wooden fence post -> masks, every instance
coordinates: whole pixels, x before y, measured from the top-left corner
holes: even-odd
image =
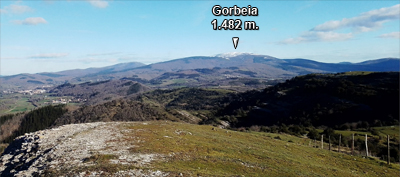
[[[321,137],[321,149],[323,149],[323,134]]]
[[[329,152],[331,149],[331,145],[330,138],[330,134],[329,136]]]
[[[314,147],[317,148],[316,143],[316,139],[314,137]]]
[[[341,139],[341,133],[339,139],[339,143],[338,152],[340,153]]]
[[[389,139],[389,135],[387,135],[387,141],[388,151],[387,162],[389,166],[390,163],[390,146]]]
[[[352,145],[351,150],[353,156],[354,154],[354,132],[352,135]]]
[[[367,134],[365,134],[365,139],[366,153],[367,158],[368,156],[368,151],[367,138]]]

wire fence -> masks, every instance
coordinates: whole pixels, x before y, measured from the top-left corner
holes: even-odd
[[[327,138],[323,136],[322,135],[320,140],[313,139],[315,140],[310,140],[308,145],[311,147],[330,151],[335,152],[342,153],[350,155],[367,157],[376,158],[386,161],[389,165],[390,163],[390,157],[392,157],[399,154],[394,154],[390,155],[390,138],[388,134],[387,137],[387,154],[382,155],[378,156],[379,153],[376,152],[370,149],[368,149],[368,137],[366,133],[365,137],[365,141],[364,139],[365,144],[363,148],[361,145],[356,146],[354,143],[354,135],[353,133],[351,143],[348,143],[344,145],[331,143],[329,137]],[[341,138],[342,138],[341,134],[340,137],[339,142],[342,142]]]

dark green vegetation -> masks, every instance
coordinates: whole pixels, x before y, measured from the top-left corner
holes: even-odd
[[[130,87],[128,88],[127,95],[129,95],[137,93],[141,91],[143,91],[143,86],[141,84],[137,83],[133,84],[130,84]],[[132,82],[127,82],[130,83]]]
[[[13,114],[6,114],[8,115],[4,115],[0,117],[0,125],[7,121],[8,120],[12,119],[14,116]]]
[[[40,75],[51,77],[63,77],[64,75],[57,74],[53,73],[37,73]]]
[[[26,82],[36,84],[46,84],[42,82],[41,81],[33,80],[29,80]]]
[[[32,132],[45,129],[51,126],[57,118],[58,118],[66,112],[65,105],[59,105],[53,106],[49,105],[51,106],[47,106],[31,111],[23,116],[20,124],[17,130],[13,131],[11,136],[8,137],[2,140],[3,143],[8,143],[12,142],[14,138],[20,135],[22,135],[29,132]],[[9,115],[5,115],[7,116],[2,116],[1,119],[4,117],[9,120]],[[5,121],[4,122],[0,125],[2,125]]]
[[[365,75],[361,73],[357,75],[345,73],[335,74],[311,74],[303,76],[299,76],[287,81],[261,91],[255,91],[239,94],[237,98],[217,113],[223,119],[232,122],[235,127],[258,125],[270,125],[291,124],[307,126],[319,126],[323,125],[339,129],[342,125],[348,129],[365,128],[371,126],[394,125],[398,125],[399,109],[399,72],[393,72],[391,73],[370,73]]]

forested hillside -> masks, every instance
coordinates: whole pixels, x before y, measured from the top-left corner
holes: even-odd
[[[151,92],[144,93],[130,99],[118,99],[101,104],[86,106],[64,115],[55,121],[55,125],[61,125],[73,123],[82,123],[104,121],[135,121],[158,120],[163,120],[182,121],[192,123],[197,123],[214,115],[217,109],[226,105],[231,97],[228,95],[234,95],[234,93],[230,91],[222,90],[190,88],[180,88],[182,89],[164,90],[155,90]]]
[[[212,89],[190,88],[179,88],[181,89],[163,90],[157,90],[139,95],[137,99],[138,101],[157,103],[167,108],[173,109],[196,110],[217,110],[218,108],[226,106],[232,96],[235,95],[235,92],[227,90],[217,89]]]
[[[55,120],[64,114],[67,110],[64,105],[58,105],[54,106],[50,105],[51,106],[46,106],[29,112],[25,114],[7,115],[0,117],[0,131],[2,134],[0,141],[3,143],[10,143],[16,137],[27,133],[45,129],[49,127],[53,124]]]
[[[95,82],[87,82],[78,84],[74,84],[66,83],[58,86],[49,91],[51,94],[51,96],[73,96],[73,97],[87,100],[86,105],[98,104],[110,101],[114,99],[122,98],[150,90],[151,89],[139,83],[127,80],[121,79],[123,80],[110,80]]]
[[[357,123],[364,122],[364,126],[368,124],[376,126],[389,125],[397,125],[399,114],[399,72],[381,73],[358,72],[360,73],[349,72],[351,73],[327,74],[311,74],[303,76],[299,76],[285,82],[260,91],[243,93],[238,95],[237,99],[219,111],[216,116],[231,122],[237,127],[239,126],[292,124],[308,126],[319,126],[323,125],[337,128],[344,124],[351,128],[355,128],[362,125]]]
[[[328,74],[311,74],[303,76],[299,76],[280,84],[260,90],[254,90],[242,93],[224,90],[191,88],[186,88],[167,90],[156,90],[144,93],[132,98],[133,101],[121,99],[96,106],[84,107],[57,121],[58,124],[88,122],[105,120],[109,121],[116,120],[150,120],[157,115],[169,115],[175,117],[170,119],[185,120],[184,116],[198,118],[200,123],[211,124],[219,124],[220,120],[228,121],[232,127],[249,127],[255,125],[263,126],[282,125],[322,126],[326,126],[338,129],[342,127],[350,129],[365,128],[371,126],[398,125],[399,91],[399,76],[397,72],[381,73],[360,72],[358,73],[352,72],[350,73]],[[151,116],[147,118],[140,118],[143,116]]]
[[[84,106],[74,111],[69,112],[65,115],[61,116],[55,121],[54,125],[61,125],[79,123],[97,122],[120,121],[138,121],[161,120],[166,120],[179,121],[175,117],[160,109],[155,108],[145,103],[138,102],[125,99],[118,99],[103,104]]]

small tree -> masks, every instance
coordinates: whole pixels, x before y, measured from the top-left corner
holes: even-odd
[[[318,131],[316,129],[312,129],[308,132],[307,137],[309,137],[311,139],[320,139],[320,135]]]
[[[283,133],[290,133],[287,126],[284,124],[283,123],[280,127],[279,131]]]
[[[368,122],[367,121],[363,121],[362,124],[363,127],[367,129],[369,129],[370,126]]]
[[[305,129],[304,131],[304,127],[298,125],[294,125],[292,126],[288,129],[296,135],[301,135],[306,134]]]
[[[323,133],[325,135],[327,136],[325,137],[332,136],[336,133],[335,132],[334,129],[330,128],[326,128]]]
[[[347,125],[347,124],[343,124],[340,126],[340,130],[347,130],[351,128]]]

